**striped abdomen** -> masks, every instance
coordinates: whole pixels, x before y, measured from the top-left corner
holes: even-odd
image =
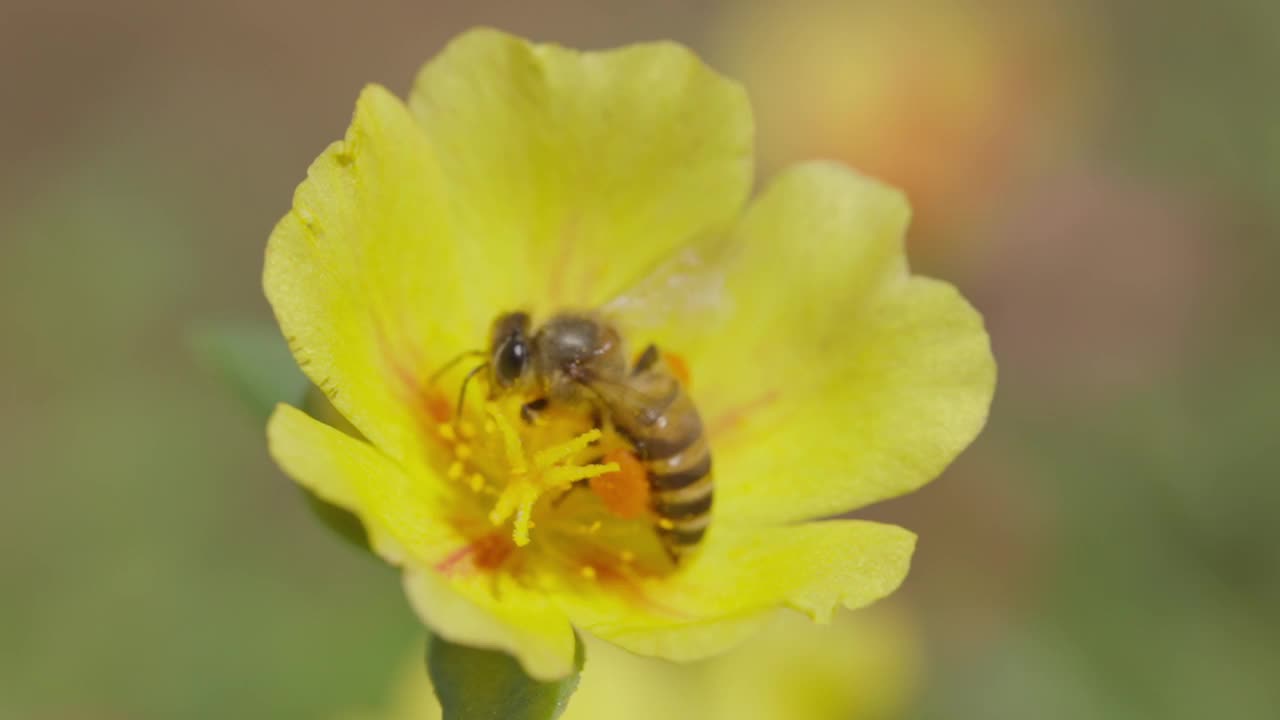
[[[693,549],[702,539],[710,522],[713,497],[713,481],[710,452],[699,424],[698,432],[678,449],[671,445],[662,445],[661,449],[670,451],[657,457],[652,445],[646,445],[642,458],[649,473],[652,508],[657,519],[658,533],[668,551],[676,557]]]
[[[630,378],[631,400],[641,396],[650,400],[642,406],[631,405],[630,412],[614,412],[614,425],[632,444],[647,473],[650,489],[650,502],[660,539],[674,560],[692,550],[702,539],[710,522],[713,494],[711,455],[696,407],[675,378],[664,372],[643,372]]]

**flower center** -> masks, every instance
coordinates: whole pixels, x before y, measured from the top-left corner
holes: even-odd
[[[444,473],[453,483],[457,505],[455,524],[470,541],[468,553],[494,547],[506,549],[488,553],[483,567],[494,569],[500,566],[529,578],[536,576],[536,567],[564,567],[586,581],[624,583],[623,579],[668,574],[677,568],[659,538],[660,522],[650,510],[648,477],[628,442],[588,407],[550,407],[531,417],[520,410],[528,399],[514,394],[467,405],[461,417],[451,418],[452,412],[433,413],[436,433],[442,441]]]
[[[588,487],[587,483],[620,472],[621,467],[617,461],[607,461],[602,446],[606,434],[599,428],[591,426],[588,418],[578,413],[561,413],[542,415],[532,421],[518,420],[520,399],[489,400],[483,404],[484,419],[478,426],[467,418],[437,425],[438,432],[452,447],[452,459],[447,471],[448,478],[463,484],[485,504],[490,503],[486,517],[495,528],[510,523],[512,541],[522,548],[530,543],[532,530],[538,525],[535,514],[556,515],[557,506],[571,493]]]
[[[575,464],[574,459],[603,436],[600,428],[593,428],[567,441],[529,453],[519,434],[493,402],[485,406],[489,419],[485,426],[497,431],[501,436],[508,477],[507,486],[502,491],[489,515],[490,521],[496,526],[503,523],[514,514],[513,539],[518,547],[529,544],[529,531],[533,524],[531,516],[534,503],[546,492],[568,490],[574,483],[619,471],[620,467],[616,462],[606,463]]]

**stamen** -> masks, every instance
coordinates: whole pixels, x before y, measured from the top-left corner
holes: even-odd
[[[567,441],[538,450],[529,458],[520,432],[495,403],[488,403],[485,409],[487,417],[486,430],[492,425],[492,434],[498,435],[507,467],[507,481],[489,515],[490,522],[498,526],[510,519],[513,524],[513,539],[516,545],[523,546],[530,542],[530,531],[534,526],[532,515],[535,504],[543,494],[571,487],[574,483],[618,470],[617,463],[578,465],[572,459],[601,438],[601,431],[596,427]]]
[[[489,514],[490,522],[495,526],[500,525],[511,517],[513,513],[517,515],[516,523],[517,527],[515,533],[517,544],[523,545],[528,543],[527,528],[525,532],[526,538],[522,544],[519,539],[521,533],[520,522],[522,513],[527,524],[527,514],[540,493],[538,488],[529,483],[513,483],[502,493]]]
[[[513,525],[513,539],[517,546],[523,547],[530,542],[530,531],[534,524],[531,518],[532,507],[539,494],[535,490],[523,497],[517,510]]]
[[[437,426],[437,433],[452,446],[452,458],[445,475],[479,496],[494,497],[487,519],[496,527],[511,522],[511,536],[516,547],[530,544],[537,502],[546,494],[562,498],[566,491],[585,481],[621,471],[617,462],[582,463],[581,457],[604,437],[601,428],[593,427],[560,442],[547,431],[558,424],[541,415],[541,422],[531,425],[517,422],[513,413],[514,405],[499,399],[483,403],[483,412],[474,423],[460,418]],[[595,534],[601,527],[597,521],[586,532]]]
[[[501,432],[505,452],[510,471],[513,475],[524,475],[528,470],[519,434],[509,421],[500,413],[497,404],[489,403],[486,407],[486,412],[494,424],[496,429]]]
[[[601,437],[602,433],[598,428],[593,428],[569,441],[538,451],[534,456],[534,462],[540,468],[547,468],[580,452]]]
[[[620,467],[615,463],[596,464],[581,466],[558,466],[547,469],[543,474],[545,481],[553,487],[570,485],[579,480],[589,479],[606,473],[617,472]]]

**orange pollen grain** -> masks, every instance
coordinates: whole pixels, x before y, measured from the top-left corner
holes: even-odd
[[[603,460],[604,463],[615,463],[620,467],[618,471],[601,474],[588,480],[590,487],[609,511],[616,516],[623,519],[636,519],[644,516],[649,508],[649,486],[646,468],[635,455],[625,449],[619,448],[607,452]]]
[[[690,370],[687,362],[681,355],[670,352],[664,352],[663,358],[674,376],[680,381],[681,385],[687,388],[690,386],[691,380]]]

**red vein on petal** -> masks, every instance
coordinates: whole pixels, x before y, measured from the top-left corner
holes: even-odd
[[[778,400],[780,393],[777,389],[773,389],[748,402],[733,408],[723,413],[707,425],[707,434],[712,437],[721,435],[734,429],[744,421],[749,415],[761,411]]]

